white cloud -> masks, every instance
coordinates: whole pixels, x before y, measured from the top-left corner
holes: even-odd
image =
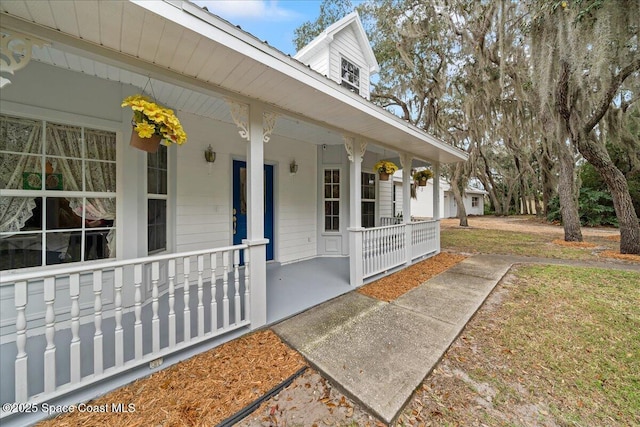
[[[299,17],[298,13],[292,10],[281,7],[278,1],[274,0],[191,0],[200,7],[205,7],[211,12],[225,19],[241,18],[253,20],[266,20],[285,21],[294,19]]]

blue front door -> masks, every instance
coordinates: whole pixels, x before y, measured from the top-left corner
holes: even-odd
[[[247,213],[248,209],[247,200],[247,175],[246,162],[243,161],[233,160],[233,244],[241,244],[243,239],[247,238]],[[264,165],[264,237],[270,240],[266,248],[266,260],[274,260],[274,231],[273,176],[273,165]]]

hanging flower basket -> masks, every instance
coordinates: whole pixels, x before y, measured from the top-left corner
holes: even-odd
[[[381,160],[375,164],[373,170],[379,174],[379,179],[382,181],[388,181],[390,175],[394,174],[399,168],[392,162],[385,160]]]
[[[130,145],[141,150],[152,153],[157,152],[161,140],[165,140],[167,144],[175,143],[180,145],[186,142],[187,136],[182,127],[180,122],[172,110],[160,105],[149,98],[140,94],[124,98],[121,107],[130,106],[134,112],[132,122],[133,128]]]
[[[428,179],[432,178],[433,174],[431,170],[429,169],[423,169],[425,170],[418,171],[413,174],[413,178],[414,180],[418,185],[419,186],[423,187],[427,185],[427,183]]]

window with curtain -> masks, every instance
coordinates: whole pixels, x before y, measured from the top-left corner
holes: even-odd
[[[360,82],[360,69],[355,65],[351,62],[344,58],[341,58],[341,85],[345,87],[358,94],[359,94]]]
[[[361,185],[361,227],[368,228],[375,227],[375,207],[376,191],[375,187],[376,179],[376,174],[372,173],[362,172],[361,177],[362,182]]]
[[[167,200],[168,196],[167,185],[168,181],[167,150],[167,146],[161,145],[156,153],[148,153],[147,157],[148,217],[147,229],[148,245],[148,254],[160,252],[167,249]]]
[[[115,257],[116,173],[116,138],[113,132],[51,122],[0,115],[0,155],[2,159],[0,171],[0,269],[4,270]]]

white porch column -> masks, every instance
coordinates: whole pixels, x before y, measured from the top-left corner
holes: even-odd
[[[433,220],[440,220],[440,163],[436,161],[433,164],[433,181],[434,179],[433,188]],[[440,228],[439,223],[436,229],[436,254],[440,252],[441,249],[440,244]]]
[[[248,105],[227,99],[234,121],[238,127],[240,136],[248,140],[247,155],[247,238],[242,241],[250,247],[245,260],[250,278],[250,298],[251,328],[256,329],[266,324],[267,320],[266,275],[266,246],[269,240],[264,237],[264,143],[268,141],[276,120],[276,114],[265,112],[263,106],[259,104]]]
[[[440,220],[440,187],[439,183],[440,179],[440,162],[434,162],[432,168],[433,166],[433,220]]]
[[[412,162],[413,159],[411,155],[404,153],[400,153],[400,160],[403,173],[403,222],[405,225],[405,237],[406,259],[406,263],[409,264],[412,262],[412,229],[410,224],[411,222],[411,188],[412,178],[411,174]]]
[[[366,148],[367,143],[362,141],[358,142],[352,137],[345,136],[343,137],[350,164],[350,178],[349,182],[350,188],[350,206],[349,214],[350,218],[348,232],[349,230],[349,236],[350,268],[350,285],[356,287],[362,285],[363,281],[363,240],[361,222],[361,172],[362,168],[361,164]]]

